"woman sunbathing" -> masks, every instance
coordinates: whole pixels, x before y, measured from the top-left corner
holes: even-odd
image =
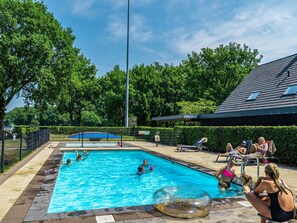
[[[265,140],[264,137],[259,137],[258,139],[258,143],[254,144],[251,145],[251,154],[252,154],[260,156],[264,156],[266,153],[268,149],[268,145]]]
[[[226,152],[227,153],[223,154],[220,155],[245,155],[246,153],[246,141],[242,141],[241,145],[239,146],[234,149],[232,147],[231,143],[228,143],[226,147]],[[227,152],[228,151],[229,149],[229,152]]]

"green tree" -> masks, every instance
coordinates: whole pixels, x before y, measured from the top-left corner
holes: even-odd
[[[69,60],[71,56],[73,42],[74,38],[71,33],[71,30],[62,28],[59,22],[54,18],[53,14],[48,12],[46,6],[41,2],[30,0],[2,0],[0,3],[0,97],[0,128],[4,117],[5,108],[12,98],[22,90],[27,98],[35,92],[31,90],[42,84],[42,86],[48,86],[57,87],[59,83],[67,80],[69,67],[71,67]]]
[[[126,75],[124,71],[123,72],[117,64],[111,71],[107,72],[105,76],[99,78],[98,83],[101,87],[101,92],[98,96],[98,102],[100,109],[100,115],[102,118],[102,122],[104,125],[115,126],[124,126],[125,110],[125,103],[126,81]],[[131,83],[130,85],[130,91],[131,89]]]
[[[158,113],[161,109],[162,100],[163,100],[160,96],[160,89],[159,85],[160,81],[160,72],[152,65],[144,66],[146,65],[142,64],[141,65],[133,67],[130,72],[130,98],[129,102],[130,109],[130,113],[137,117],[137,125],[148,125],[151,119],[152,113]]]
[[[153,115],[154,117],[159,116],[167,116],[179,114],[179,107],[177,103],[178,102],[184,99],[186,94],[185,89],[185,84],[186,76],[181,70],[179,66],[175,67],[175,66],[165,64],[162,68],[161,73],[159,88],[160,88],[160,96],[158,97],[162,98],[163,102],[162,106],[159,112],[160,113],[154,113]]]
[[[188,55],[188,59],[182,62],[181,66],[187,78],[185,84],[185,89],[187,93],[187,101],[197,101],[197,99],[202,98],[213,101],[216,105],[220,105],[239,84],[258,64],[261,61],[262,55],[258,56],[258,50],[252,50],[244,44],[242,48],[241,45],[236,43],[231,43],[228,45],[221,45],[215,49],[203,48],[199,54],[192,52],[192,55]]]
[[[153,117],[179,114],[179,108],[176,103],[184,98],[184,87],[185,75],[180,72],[179,68],[169,64],[161,65],[156,62],[154,64],[145,66],[145,65],[134,66],[131,70],[130,75],[131,76],[130,83],[131,83],[130,88],[130,108],[131,113],[137,117],[137,125],[150,125],[152,116]]]
[[[102,121],[101,120],[99,116],[93,111],[84,111],[82,115],[82,125],[85,126],[96,126],[100,125]]]
[[[60,114],[56,106],[47,106],[49,107],[45,110],[39,111],[41,113],[39,114],[40,120],[40,125],[42,126],[59,125],[64,125],[69,124],[69,115],[67,114]]]
[[[60,91],[56,100],[57,107],[61,114],[65,113],[69,114],[70,125],[74,125],[74,121],[76,118],[76,124],[81,125],[82,112],[90,108],[96,96],[95,96],[94,92],[96,88],[96,68],[85,56],[81,54],[77,54],[72,70],[70,72],[71,76],[67,83],[63,84],[63,89]]]
[[[217,108],[217,107],[213,101],[210,101],[205,99],[201,99],[198,101],[193,102],[187,101],[177,102],[177,104],[180,108],[180,114],[204,114],[213,113]]]
[[[15,108],[11,111],[7,113],[6,118],[6,120],[9,120],[9,124],[22,125],[29,125],[33,119],[38,113],[35,109],[31,107],[27,108],[23,107],[19,107]]]

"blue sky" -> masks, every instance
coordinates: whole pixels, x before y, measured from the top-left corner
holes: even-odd
[[[130,0],[130,67],[143,63],[150,64],[156,61],[162,64],[166,63],[177,65],[193,51],[200,53],[200,49],[206,47],[215,48],[220,44],[226,44],[230,42],[245,43],[252,49],[256,48],[264,56],[262,63],[267,62],[297,53],[296,29],[297,19],[297,5],[295,0],[229,0],[225,1],[219,0]],[[97,76],[101,76],[118,64],[124,71],[126,68],[127,0],[43,0],[49,9],[64,27],[71,27],[76,38],[75,46],[81,49],[81,52],[95,64],[98,70]],[[16,106],[22,106],[21,99],[15,99],[7,106],[7,112]]]

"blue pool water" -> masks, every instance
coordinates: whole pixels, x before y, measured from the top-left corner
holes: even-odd
[[[71,211],[121,207],[128,206],[136,206],[152,204],[152,197],[155,191],[161,188],[169,186],[187,186],[199,188],[206,191],[214,198],[218,198],[236,196],[242,188],[236,185],[232,185],[232,190],[228,190],[223,193],[218,187],[218,182],[214,177],[209,175],[145,152],[141,151],[89,151],[89,157],[83,161],[75,162],[69,166],[61,165],[49,208],[47,213],[67,212]],[[137,167],[142,163],[143,159],[148,159],[149,165],[153,165],[154,169],[151,173],[146,173],[141,175],[137,175]],[[63,162],[68,158],[75,160],[75,152],[65,152],[63,158]]]

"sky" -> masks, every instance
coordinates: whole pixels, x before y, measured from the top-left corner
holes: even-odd
[[[251,49],[258,49],[263,56],[262,63],[268,62],[297,53],[297,5],[295,0],[175,0],[130,0],[130,19],[129,68],[141,64],[147,65],[156,62],[177,65],[183,60],[187,59],[187,55],[194,51],[199,53],[202,48],[215,48],[222,44],[226,45],[231,42],[248,45]],[[127,24],[127,16],[128,0],[44,0],[44,3],[64,28],[71,27],[76,38],[74,44],[98,68],[97,76],[102,76],[116,65],[120,65],[122,70],[126,70]],[[17,106],[23,106],[22,99],[14,99],[7,107],[7,112]]]

